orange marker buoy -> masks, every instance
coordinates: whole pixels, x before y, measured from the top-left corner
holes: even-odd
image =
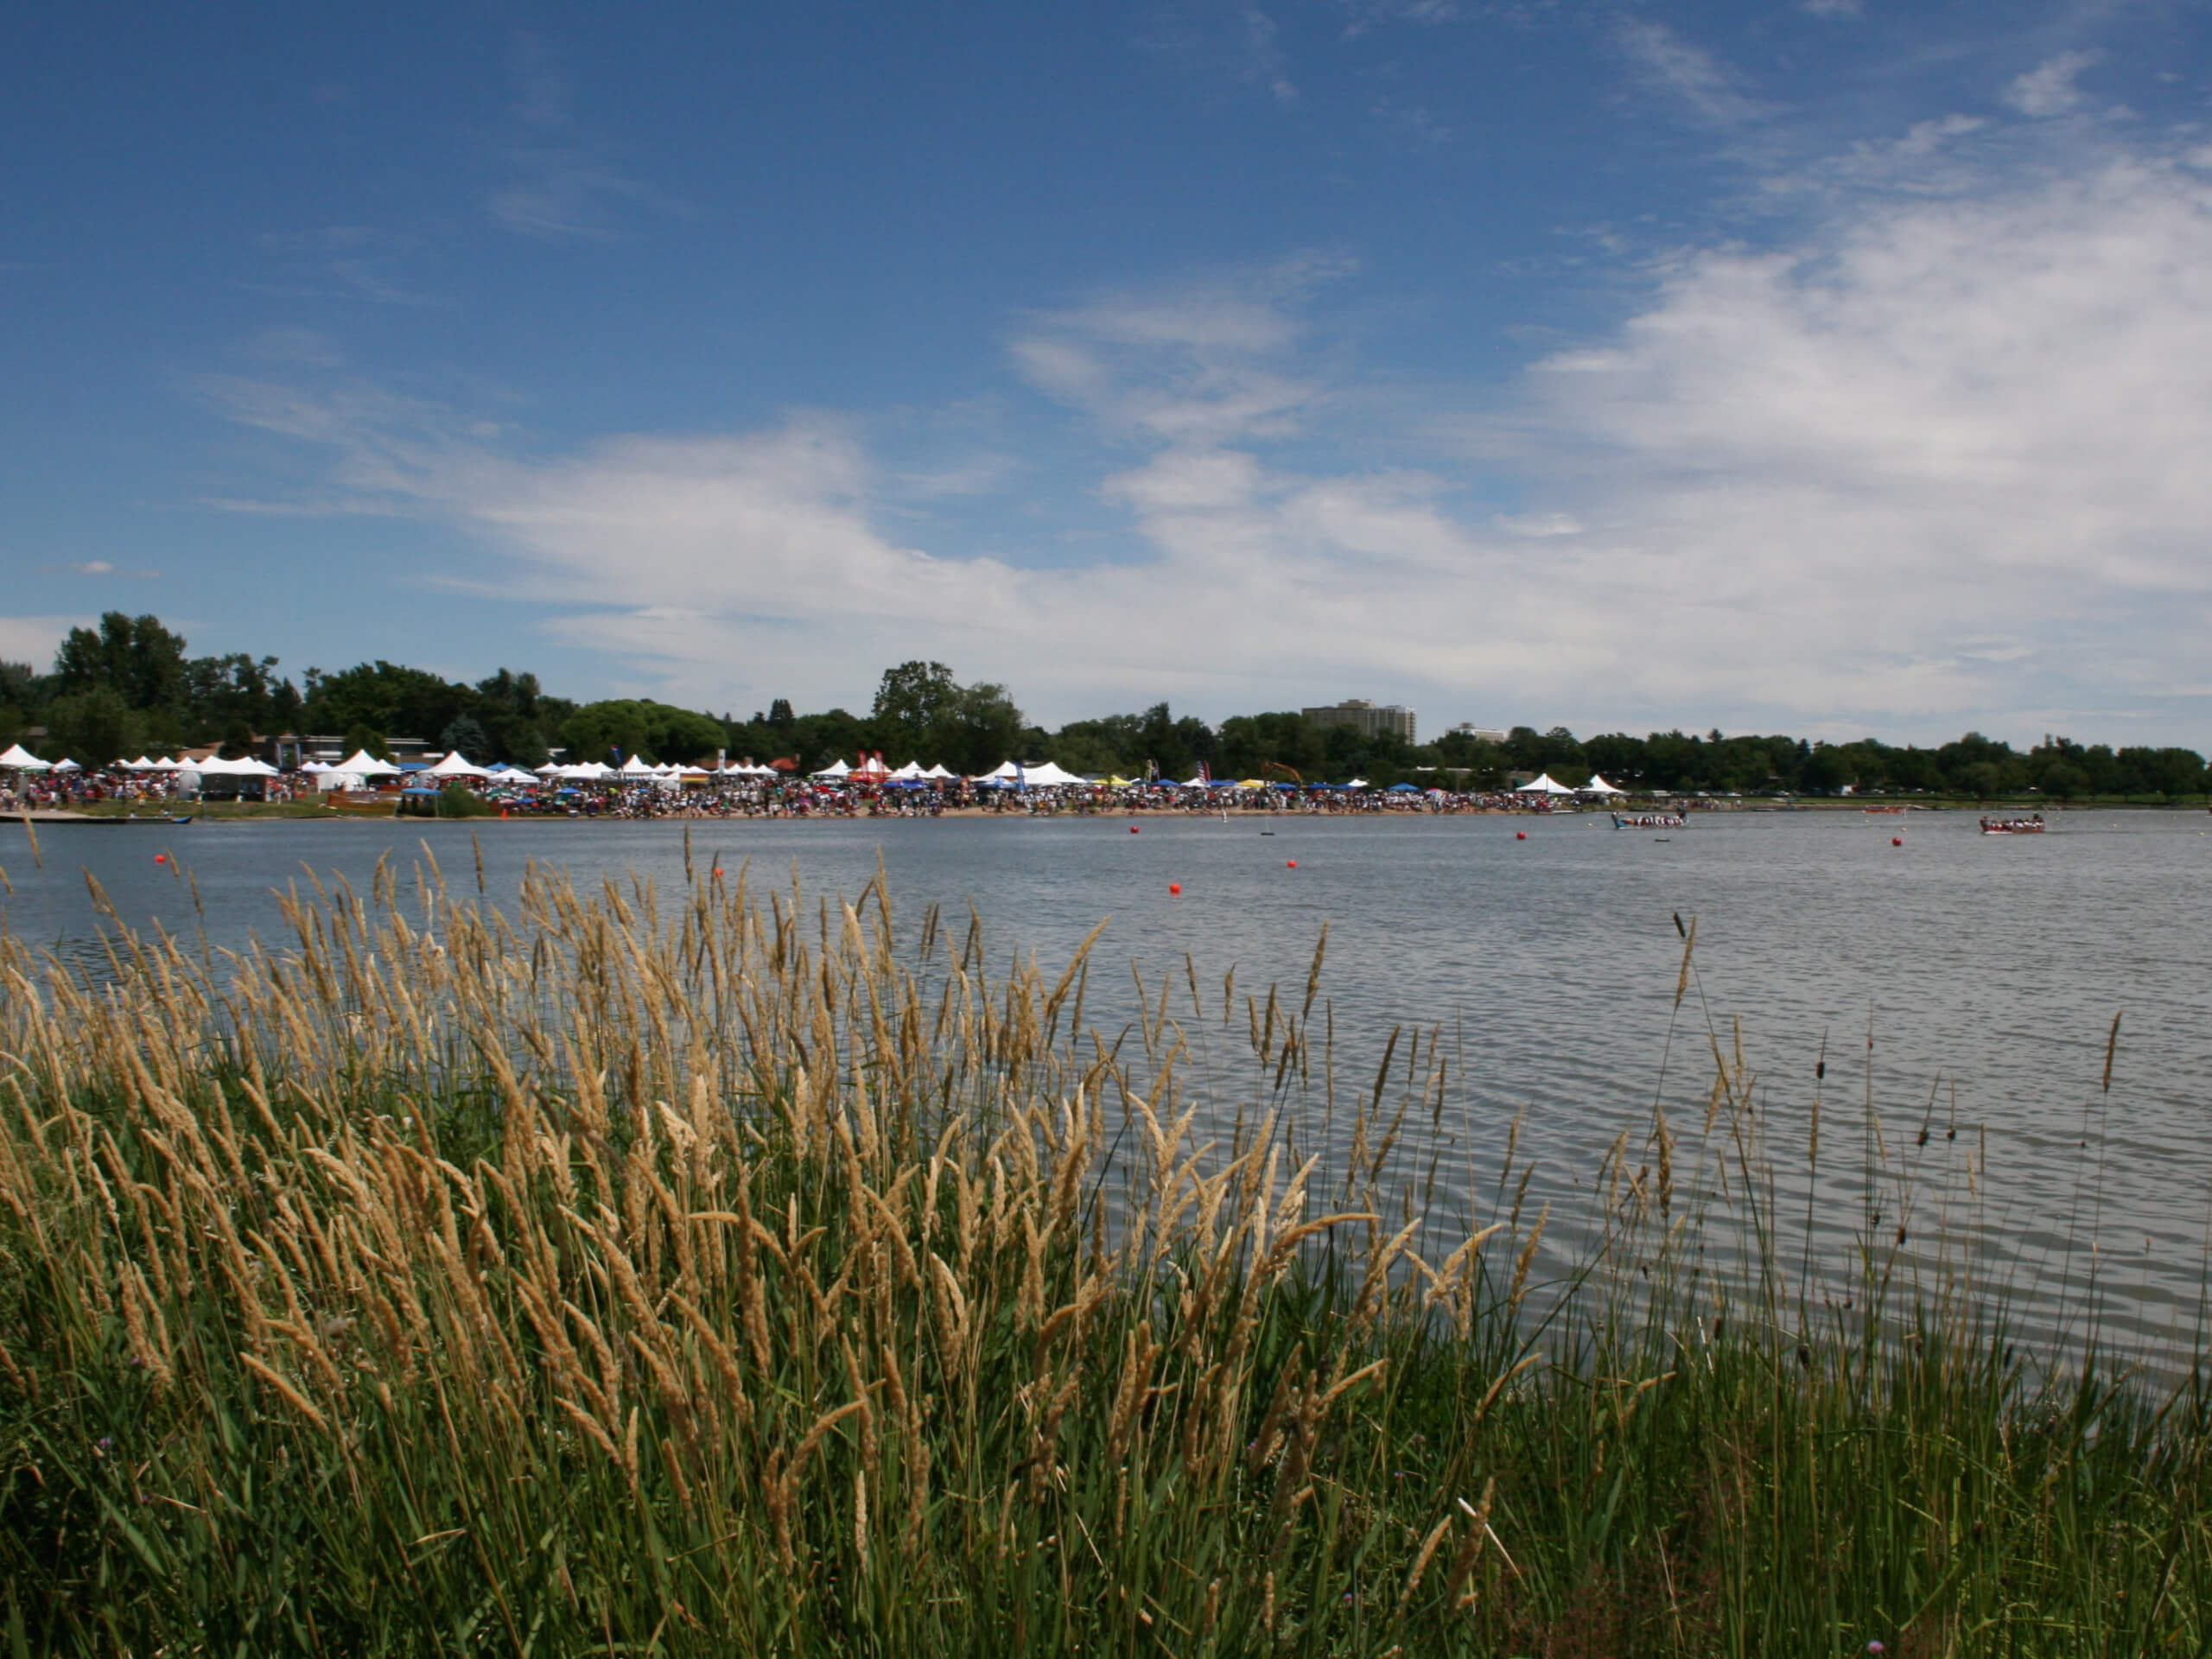
[[[724,871],[721,867],[713,868],[712,873],[713,878],[719,879],[723,878]]]
[[[1182,890],[1179,883],[1170,883],[1169,887],[1170,895],[1179,895]]]
[[[1287,868],[1293,869],[1297,868],[1297,861],[1294,859],[1287,861]]]
[[[158,864],[167,863],[168,856],[165,853],[157,853],[155,856],[155,861]]]
[[[1516,831],[1516,840],[1524,841],[1527,839],[1527,834],[1524,830],[1523,831]]]

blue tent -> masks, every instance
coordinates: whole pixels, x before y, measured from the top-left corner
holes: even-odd
[[[1386,792],[1420,792],[1419,786],[1407,782],[1401,782],[1389,787]]]

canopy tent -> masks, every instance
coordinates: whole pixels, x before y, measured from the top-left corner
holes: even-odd
[[[486,779],[493,775],[489,771],[474,765],[457,749],[448,753],[429,769],[429,775],[439,779],[467,778]]]
[[[1008,784],[1019,783],[1022,770],[1015,762],[1009,759],[991,772],[982,776],[981,781],[998,782]]]
[[[487,769],[486,774],[491,779],[501,781],[535,781],[537,775],[531,772],[507,763],[500,763]]]
[[[84,769],[73,759],[65,758],[55,764],[53,769],[56,772],[75,772]]]
[[[643,761],[641,758],[633,753],[625,760],[617,771],[619,775],[626,779],[651,779],[659,775],[654,766]]]
[[[1368,780],[1359,778],[1355,778],[1342,786],[1346,790],[1356,790],[1368,787]]]
[[[50,764],[29,753],[19,742],[0,753],[0,770],[13,770],[27,772],[41,772],[52,770]]]
[[[887,777],[893,780],[918,780],[925,775],[918,762],[910,760],[907,763],[890,772]]]
[[[550,779],[563,776],[566,769],[561,764],[550,760],[534,770],[532,775],[537,777]]]
[[[158,772],[174,772],[182,769],[181,763],[170,757],[165,756],[152,763],[150,769]]]
[[[325,772],[332,769],[328,765],[319,760],[309,760],[302,765],[299,770],[304,774],[312,776]]]
[[[582,781],[599,781],[615,774],[613,769],[598,761],[586,761],[560,767],[557,775],[567,779]]]
[[[810,774],[812,778],[841,780],[851,775],[852,768],[840,759],[827,767]]]
[[[1576,792],[1559,784],[1549,777],[1548,773],[1544,773],[1529,782],[1518,786],[1515,792],[1524,792],[1553,796],[1568,796]]]
[[[1389,787],[1385,792],[1420,792],[1420,787],[1414,784],[1402,781]]]
[[[1109,774],[1104,781],[1105,786],[1111,788],[1126,788],[1136,786],[1136,780],[1123,777],[1117,774]]]
[[[120,769],[135,772],[142,772],[150,770],[155,763],[143,754],[133,760],[120,763]]]
[[[863,755],[859,765],[852,770],[850,775],[865,781],[880,782],[893,775],[878,754]]]
[[[1020,780],[1024,786],[1053,787],[1083,784],[1085,780],[1079,776],[1067,772],[1053,761],[1048,760],[1039,766],[1021,768]]]
[[[1204,789],[1207,787],[1210,780],[1201,774],[1181,782],[1174,786],[1188,789]]]
[[[400,767],[371,756],[364,750],[358,751],[336,765],[337,771],[359,778],[365,779],[381,776],[398,776],[402,771]]]
[[[1580,792],[1604,796],[1624,796],[1628,791],[1611,785],[1599,775],[1593,774]]]
[[[943,781],[955,779],[958,775],[945,767],[940,763],[936,763],[918,775],[924,778]]]

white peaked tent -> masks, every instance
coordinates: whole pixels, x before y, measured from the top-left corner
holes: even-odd
[[[32,755],[18,742],[0,754],[0,770],[13,770],[29,772],[41,772],[51,770],[50,764]]]
[[[333,770],[328,765],[319,760],[309,760],[302,765],[299,770],[305,775],[318,775]]]
[[[1599,775],[1594,773],[1580,792],[1604,796],[1622,796],[1629,792],[1610,784]]]
[[[641,758],[633,753],[626,760],[618,770],[618,775],[626,779],[652,779],[659,775],[654,766],[643,761]]]
[[[557,775],[562,778],[577,781],[598,781],[615,774],[614,770],[597,761],[588,761],[559,767]]]
[[[143,754],[138,759],[122,763],[122,769],[135,772],[143,772],[152,769],[155,763]]]
[[[486,775],[493,779],[506,781],[535,781],[535,773],[508,763],[501,763],[488,768]]]
[[[488,779],[492,773],[470,763],[460,751],[456,750],[446,754],[429,770],[429,776],[442,779],[461,778]]]
[[[1021,781],[1025,786],[1058,786],[1082,784],[1084,780],[1079,776],[1067,772],[1053,761],[1048,760],[1039,766],[1022,768]]]
[[[951,780],[958,776],[946,768],[940,763],[937,763],[918,775],[923,778],[939,780]]]
[[[550,760],[535,770],[532,775],[541,778],[550,779],[563,775],[566,768]]]
[[[1548,773],[1544,773],[1530,782],[1518,786],[1515,792],[1524,792],[1554,796],[1568,796],[1576,792],[1559,784],[1549,777]]]
[[[888,774],[889,779],[895,781],[917,781],[926,776],[918,761],[911,760]]]
[[[72,759],[66,758],[54,765],[54,770],[57,772],[74,772],[82,770],[81,766]]]
[[[982,776],[982,781],[999,782],[1011,784],[1019,783],[1021,774],[1021,769],[1013,760],[1007,760],[1000,766]]]
[[[365,779],[380,776],[398,776],[401,770],[398,766],[368,755],[365,750],[357,750],[354,753],[337,764],[335,770],[356,777]]]
[[[810,774],[816,779],[842,779],[850,775],[853,769],[840,759],[828,767]]]
[[[158,772],[175,772],[183,769],[181,763],[170,757],[165,756],[153,762],[150,769]]]

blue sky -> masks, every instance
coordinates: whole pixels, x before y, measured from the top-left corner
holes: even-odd
[[[523,3],[385,7],[346,22],[292,6],[53,8],[10,22],[0,74],[6,212],[0,216],[0,654],[44,662],[62,628],[109,608],[157,612],[204,650],[275,652],[289,672],[385,656],[472,679],[508,664],[576,695],[649,694],[745,715],[775,698],[865,707],[881,667],[918,655],[1007,683],[1047,724],[1160,699],[1206,716],[1357,695],[1415,704],[1427,732],[1457,721],[1943,738],[1964,729],[2212,745],[2206,528],[2212,521],[2212,16],[2183,4],[1475,4],[1472,0],[1206,0],[1206,3],[559,7]]]

